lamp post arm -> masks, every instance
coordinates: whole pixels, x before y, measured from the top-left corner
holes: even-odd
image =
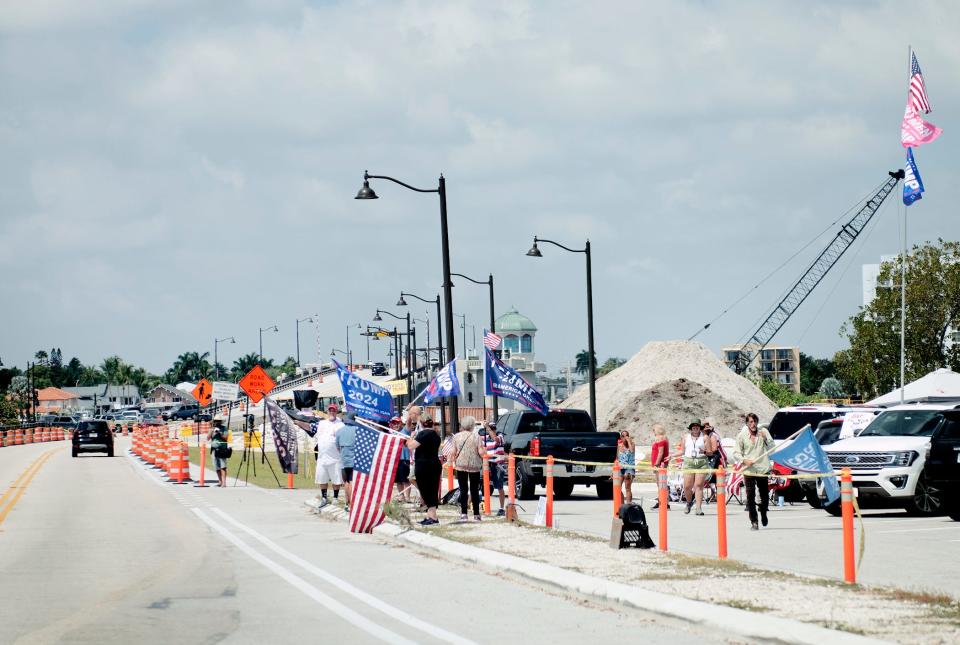
[[[407,320],[408,318],[409,317],[402,316],[398,316],[387,311],[378,309],[377,312],[378,314],[382,314],[384,313],[399,320]]]
[[[451,273],[452,276],[456,276],[464,278],[473,283],[480,285],[489,285],[491,281],[490,280],[484,281],[480,281],[473,279],[468,276],[462,274],[456,273]]]
[[[418,188],[388,176],[372,175],[368,174],[365,170],[364,177],[365,180],[374,179],[382,179],[390,181],[413,191],[423,193],[438,193],[440,189],[424,189]]]
[[[580,249],[576,249],[570,248],[564,245],[554,241],[542,238],[535,237],[534,239],[535,243],[542,242],[546,242],[570,252],[577,253],[587,253],[589,248]]]
[[[401,292],[401,297],[408,297],[406,296],[412,297],[422,302],[429,304],[434,304],[439,302],[439,296],[434,299],[425,299],[414,294],[405,292]],[[457,274],[451,274],[454,275],[459,275]]]

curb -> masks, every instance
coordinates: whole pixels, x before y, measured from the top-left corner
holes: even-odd
[[[402,528],[393,523],[385,522],[372,531],[376,535],[406,542],[420,548],[477,564],[485,568],[517,574],[526,578],[553,585],[571,592],[592,596],[663,616],[694,622],[699,625],[759,641],[822,645],[826,643],[841,645],[876,645],[889,642],[788,619],[678,597],[594,577],[538,562],[445,539],[415,530]],[[341,507],[331,504],[323,508],[311,500],[305,500],[304,504],[318,514],[337,520],[348,517]]]

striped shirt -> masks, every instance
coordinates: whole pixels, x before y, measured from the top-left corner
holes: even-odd
[[[488,434],[484,433],[483,441],[484,443],[484,448],[487,453],[493,455],[493,458],[489,461],[492,463],[503,463],[505,460],[505,452],[503,444],[503,435],[498,433],[492,439]]]

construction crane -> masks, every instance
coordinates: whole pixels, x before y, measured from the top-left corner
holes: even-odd
[[[905,174],[903,169],[888,172],[889,178],[881,187],[851,219],[843,225],[828,245],[805,271],[745,344],[740,347],[733,361],[733,366],[737,374],[743,374],[755,358],[769,343],[862,232],[900,180],[904,179]]]

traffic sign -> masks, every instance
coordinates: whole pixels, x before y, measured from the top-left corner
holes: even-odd
[[[255,365],[239,382],[239,386],[249,397],[253,403],[257,403],[275,387],[275,383],[260,365]]]
[[[192,394],[198,402],[200,406],[206,406],[210,404],[212,400],[212,393],[213,385],[204,377],[196,386],[192,391]]]
[[[213,383],[212,391],[214,400],[223,401],[236,401],[239,396],[239,388],[236,383],[226,382],[220,382],[218,381]]]

